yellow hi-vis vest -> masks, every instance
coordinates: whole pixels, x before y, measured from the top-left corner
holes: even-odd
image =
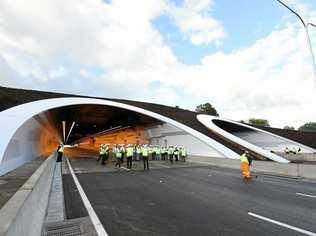
[[[133,148],[132,147],[128,147],[126,151],[126,156],[128,157],[132,157],[133,155]]]
[[[249,162],[245,153],[243,154],[242,154],[240,158],[241,162],[241,163],[245,163],[249,164]]]
[[[142,150],[142,156],[143,156],[147,157],[148,155],[148,148],[146,147],[145,146]]]
[[[64,151],[64,146],[60,146],[59,150],[58,148],[58,152],[59,152],[63,153]]]

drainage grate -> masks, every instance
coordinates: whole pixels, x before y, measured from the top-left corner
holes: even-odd
[[[44,233],[45,236],[76,236],[81,235],[80,225],[77,223],[60,223],[58,224],[51,224],[47,226],[46,225],[46,229]]]

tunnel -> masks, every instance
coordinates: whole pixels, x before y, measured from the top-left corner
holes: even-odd
[[[108,144],[112,147],[116,144],[150,144],[164,146],[182,146],[186,148],[189,155],[213,157],[229,157],[236,158],[236,155],[229,149],[210,138],[191,128],[167,117],[141,108],[116,102],[98,99],[86,98],[57,98],[55,99],[46,99],[16,106],[1,112],[0,121],[1,119],[4,129],[1,145],[0,161],[0,174],[6,173],[39,156],[47,156],[55,151],[59,143],[66,143],[66,151],[85,156],[97,155],[100,144],[104,143]]]
[[[211,130],[217,133],[223,137],[232,141],[238,144],[244,148],[244,149],[260,155],[262,156],[257,158],[267,160],[272,160],[282,162],[287,162],[283,160],[290,157],[284,152],[286,147],[290,150],[299,150],[300,155],[314,155],[316,150],[310,147],[286,138],[270,132],[242,123],[222,118],[204,115],[198,115],[198,120]]]

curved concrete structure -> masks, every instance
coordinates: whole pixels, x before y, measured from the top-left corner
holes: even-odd
[[[106,98],[99,98],[68,94],[0,87],[0,127],[1,131],[0,142],[0,175],[36,157],[37,154],[42,154],[45,150],[38,152],[39,146],[51,148],[44,153],[47,157],[48,151],[52,152],[60,140],[61,133],[59,129],[60,123],[65,119],[71,122],[76,120],[76,116],[81,118],[77,121],[80,123],[72,137],[70,143],[83,137],[87,137],[94,132],[94,124],[103,124],[105,130],[119,124],[126,125],[138,125],[132,120],[136,117],[137,122],[144,122],[148,124],[166,123],[190,135],[199,142],[203,144],[198,147],[206,146],[215,152],[208,152],[206,148],[203,153],[207,153],[209,158],[215,156],[211,153],[218,153],[217,157],[224,157],[238,159],[245,148],[251,151],[255,159],[264,160],[268,159],[280,162],[287,163],[288,161],[281,157],[270,152],[269,148],[262,147],[258,141],[259,136],[250,136],[236,135],[229,130],[230,123],[256,130],[257,134],[267,134],[271,142],[276,139],[301,147],[306,153],[315,151],[315,145],[316,133],[284,130],[272,128],[257,128],[236,122],[215,117],[203,118],[208,116],[199,115],[193,111],[158,104],[127,100]],[[228,122],[221,127],[213,123],[211,119]],[[178,131],[172,133],[173,136],[178,135]],[[46,145],[38,145],[39,140]],[[102,131],[99,127],[94,133]],[[120,120],[121,117],[126,117],[125,121]],[[109,121],[110,118],[117,122]],[[103,117],[109,117],[108,121]],[[253,142],[254,138],[258,142]],[[79,115],[76,113],[80,110]]]
[[[285,146],[293,146],[300,147],[304,153],[312,153],[316,151],[315,149],[274,134],[251,126],[226,119],[212,116],[208,115],[197,115],[197,119],[204,125],[209,129],[217,133],[223,137],[251,151],[261,155],[271,160],[282,163],[289,163],[289,161],[282,157],[271,152],[272,151],[276,152],[277,151],[282,152]],[[252,141],[247,140],[240,135],[233,134],[220,127],[217,123],[219,123],[218,121],[225,123],[225,122],[237,126],[241,127],[252,132],[243,132],[249,135],[252,133]],[[279,150],[268,150],[264,149],[261,145],[255,145],[255,139],[258,138],[262,141],[269,139],[275,142],[280,141],[284,146]]]
[[[0,150],[0,174],[6,173],[22,164],[26,161],[37,156],[36,153],[25,153],[23,147],[23,150],[19,148],[19,142],[14,138],[20,136],[23,140],[27,139],[29,128],[24,129],[23,126],[28,124],[28,123],[33,117],[51,109],[61,107],[72,105],[91,104],[95,104],[121,108],[146,115],[167,123],[188,133],[205,143],[226,157],[235,159],[239,156],[234,152],[220,143],[201,133],[179,122],[159,114],[142,108],[118,102],[111,101],[103,99],[72,97],[67,98],[62,98],[46,99],[28,103],[16,106],[1,112],[0,115],[0,125],[2,133],[1,135]],[[34,124],[31,129],[35,129]],[[14,151],[20,149],[20,151],[16,152]]]

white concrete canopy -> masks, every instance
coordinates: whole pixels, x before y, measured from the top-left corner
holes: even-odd
[[[228,132],[216,125],[213,121],[220,120],[218,121],[223,121],[240,126],[245,127],[249,129],[266,135],[272,138],[276,138],[287,142],[305,149],[307,151],[312,153],[316,151],[312,148],[308,147],[304,145],[269,132],[241,123],[226,119],[208,115],[204,115],[200,114],[201,115],[197,115],[197,119],[204,125],[211,130],[228,139],[240,145],[261,155],[271,160],[282,163],[289,163],[289,161],[282,157],[251,143],[235,135]]]
[[[90,104],[93,105],[102,105],[120,108],[136,112],[158,119],[182,130],[192,135],[206,144],[213,148],[227,158],[231,158],[235,159],[239,158],[238,154],[218,142],[203,134],[181,123],[169,118],[153,112],[134,106],[118,102],[111,101],[103,99],[72,97],[68,97],[66,98],[62,98],[46,99],[23,104],[11,108],[0,112],[0,128],[1,132],[0,141],[0,175],[1,175],[21,165],[26,161],[36,157],[36,153],[31,157],[26,158],[22,152],[18,154],[18,156],[11,160],[11,151],[15,149],[9,146],[10,143],[19,129],[21,130],[24,124],[35,116],[51,109],[61,107],[72,105]],[[20,132],[27,132],[27,128]]]

